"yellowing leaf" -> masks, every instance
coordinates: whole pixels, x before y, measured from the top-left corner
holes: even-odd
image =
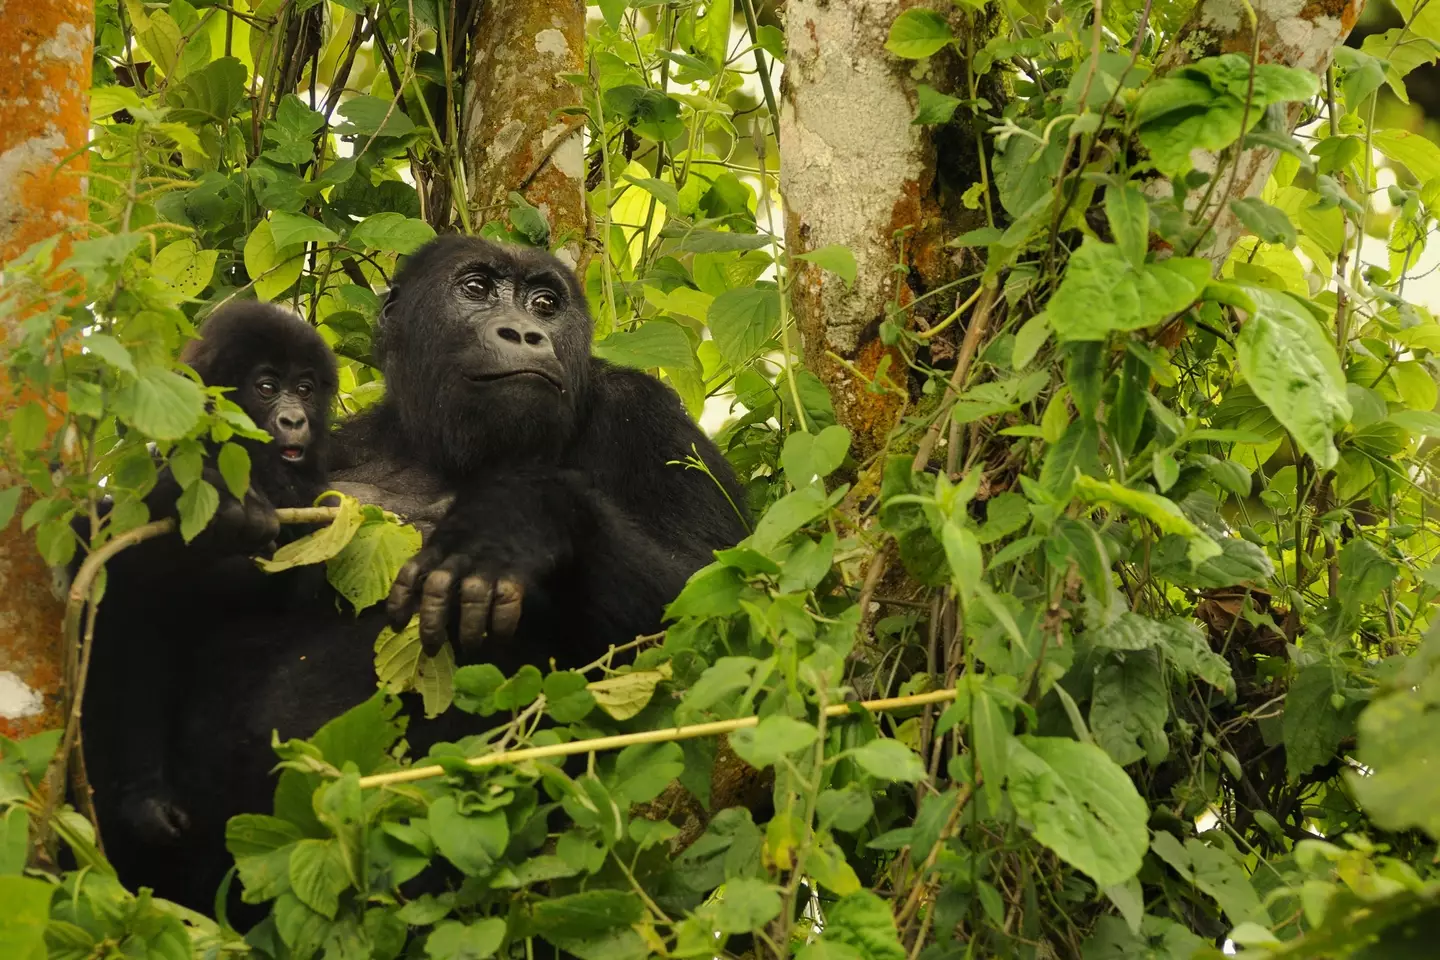
[[[654,669],[636,671],[588,683],[587,687],[599,707],[616,720],[626,720],[634,717],[648,705],[659,682],[670,678],[673,670],[668,662]]]
[[[271,559],[257,558],[256,563],[269,574],[299,566],[324,562],[339,554],[350,542],[363,521],[359,501],[352,497],[340,495],[341,502],[335,519],[327,526],[315,532],[281,547]]]

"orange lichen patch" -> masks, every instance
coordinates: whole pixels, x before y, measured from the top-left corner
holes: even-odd
[[[820,374],[830,388],[839,421],[851,431],[854,438],[853,451],[858,459],[865,459],[884,448],[889,431],[895,426],[903,405],[902,398],[893,389],[879,392],[872,391],[864,384],[855,382],[854,373],[827,359]],[[852,362],[855,369],[869,381],[879,377],[881,384],[904,385],[905,358],[896,348],[887,346],[877,339],[871,339],[860,347]],[[888,356],[889,362],[881,373],[882,363]]]
[[[57,259],[64,257],[64,235],[85,213],[81,174],[85,169],[83,149],[88,139],[87,93],[91,84],[93,5],[82,0],[29,0],[0,7],[0,263],[8,262],[39,240],[62,233]],[[62,646],[60,605],[50,591],[50,571],[35,550],[31,536],[13,522],[0,533],[0,666],[15,693],[0,703],[0,733],[14,739],[61,725]],[[14,310],[0,319],[0,340],[23,314]],[[58,397],[38,397],[50,414],[61,410]],[[0,487],[11,486],[15,478],[0,477]]]
[[[1311,21],[1324,17],[1340,19],[1342,36],[1350,32],[1364,7],[1366,0],[1312,0],[1297,14],[1300,18]]]

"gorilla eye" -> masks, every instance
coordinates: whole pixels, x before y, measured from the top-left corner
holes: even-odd
[[[547,291],[536,292],[530,299],[529,304],[530,312],[540,317],[551,317],[559,310],[559,300],[554,294]]]
[[[491,281],[485,276],[478,274],[470,274],[460,280],[460,286],[465,293],[476,298],[486,298],[491,295],[493,288]]]
[[[303,380],[296,385],[296,394],[302,399],[308,399],[313,391],[313,383]]]
[[[277,394],[279,389],[278,384],[273,378],[264,378],[256,382],[255,388],[258,394],[263,398],[268,399],[273,397]]]

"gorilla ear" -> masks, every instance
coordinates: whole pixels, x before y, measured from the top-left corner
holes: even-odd
[[[393,326],[395,313],[399,308],[399,297],[402,289],[397,285],[389,288],[386,293],[377,317],[375,334],[373,340],[372,349],[377,363],[383,361],[387,343],[394,334]]]

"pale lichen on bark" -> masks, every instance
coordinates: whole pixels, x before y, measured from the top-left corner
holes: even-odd
[[[486,3],[471,34],[475,53],[467,74],[463,140],[470,207],[475,225],[504,217],[510,192],[518,191],[548,218],[553,236],[567,240],[557,253],[579,266],[582,257],[584,232],[583,151],[580,119],[556,112],[579,104],[579,92],[561,75],[583,73],[585,7],[581,0],[517,0],[503,3]]]

